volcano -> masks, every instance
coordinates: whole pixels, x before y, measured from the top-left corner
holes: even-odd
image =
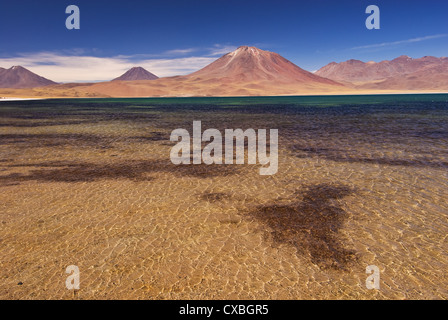
[[[302,69],[293,63],[276,53],[262,50],[255,47],[242,46],[234,51],[227,54],[200,70],[189,75],[190,78],[205,79],[214,79],[229,82],[239,82],[268,81],[274,83],[282,82],[283,83],[301,83],[314,84],[341,85],[332,80],[321,77]]]
[[[14,66],[8,69],[0,68],[0,88],[31,88],[47,86],[57,84],[50,80],[40,76],[30,71],[23,67],[19,66]]]
[[[118,81],[116,80],[123,81],[146,80],[153,80],[158,79],[158,77],[145,69],[141,67],[134,67],[125,72],[124,74],[117,78],[113,79],[113,81]]]

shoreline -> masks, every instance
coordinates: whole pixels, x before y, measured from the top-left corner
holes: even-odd
[[[0,103],[2,101],[16,101],[33,100],[45,100],[48,98],[28,98],[12,97],[1,97],[0,99]]]
[[[371,92],[367,91],[363,92],[345,92],[337,93],[339,92],[317,93],[292,94],[278,95],[222,95],[193,95],[171,96],[115,96],[93,97],[65,96],[36,97],[27,95],[22,97],[12,96],[4,96],[0,97],[0,101],[15,101],[38,100],[65,99],[143,99],[148,99],[152,98],[156,99],[169,98],[177,99],[186,98],[257,98],[268,97],[272,98],[279,97],[313,97],[336,96],[376,96],[399,95],[413,95],[448,94],[448,91],[428,91],[375,91]]]

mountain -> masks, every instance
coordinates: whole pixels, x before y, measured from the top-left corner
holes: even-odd
[[[69,88],[59,85],[50,93],[47,89],[45,94],[56,96],[59,89],[66,96],[74,95],[81,97],[85,96],[136,97],[157,97],[174,96],[178,97],[191,96],[263,96],[338,93],[354,90],[332,80],[323,78],[302,69],[286,59],[275,53],[266,51],[253,47],[243,46],[221,57],[199,71],[187,75],[161,78],[153,80],[110,81]]]
[[[0,68],[0,88],[31,88],[47,86],[57,84],[50,80],[40,76],[20,66],[14,66],[8,69]]]
[[[222,81],[233,82],[269,81],[273,84],[278,82],[297,83],[315,83],[333,85],[340,85],[334,81],[326,79],[304,70],[276,53],[262,50],[255,47],[242,46],[234,51],[227,54],[200,70],[189,75],[190,78],[205,79],[214,79]]]
[[[112,80],[114,81],[118,80],[123,81],[146,80],[153,80],[158,79],[158,77],[145,69],[141,67],[133,67],[122,75],[119,77]]]
[[[0,96],[28,97],[168,97],[209,96],[265,96],[298,95],[399,93],[444,92],[448,92],[448,58],[444,57],[440,58],[427,56],[418,59],[402,56],[389,61],[375,62],[365,62],[354,59],[339,63],[333,62],[322,68],[314,74],[304,70],[276,53],[262,50],[254,47],[242,46],[232,52],[228,53],[201,69],[188,75],[160,78],[155,79],[152,74],[142,68],[133,68],[115,80],[126,80],[93,83],[59,84],[43,87],[54,82],[38,76],[21,67],[6,69],[0,68],[0,88],[19,88],[25,86],[41,86],[36,88],[24,89],[10,89],[0,90]],[[28,80],[36,77],[44,83],[30,84]],[[149,73],[152,80],[132,80],[141,78],[143,73],[146,79]],[[12,81],[13,74],[27,74]]]
[[[364,62],[357,60],[349,60],[344,62],[338,63],[333,62],[318,70],[315,74],[359,88],[368,89],[417,90],[429,89],[438,90],[448,90],[448,58],[444,57],[440,58],[430,56],[426,56],[418,59],[414,59],[407,56],[401,56],[395,59],[378,62]]]

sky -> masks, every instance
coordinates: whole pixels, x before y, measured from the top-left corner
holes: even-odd
[[[141,66],[159,76],[170,76],[191,73],[207,65],[226,53],[234,50],[241,45],[248,45],[278,53],[305,70],[314,71],[333,61],[339,62],[351,59],[374,61],[390,60],[402,55],[418,58],[428,55],[440,57],[448,55],[448,1],[444,0],[337,0],[288,1],[284,0],[267,1],[263,0],[201,0],[155,1],[145,0],[110,1],[102,0],[9,1],[1,0],[0,5],[0,67],[9,68],[14,65],[21,65],[49,79],[60,82],[105,81],[117,77],[133,66]],[[380,30],[368,30],[364,24],[368,16],[365,12],[368,5],[377,5],[380,10]],[[77,5],[80,10],[80,30],[67,30],[65,23],[68,16],[65,12],[68,5]]]

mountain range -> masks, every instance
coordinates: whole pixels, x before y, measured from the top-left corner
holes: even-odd
[[[390,61],[372,62],[363,62],[359,60],[350,60],[338,63],[333,62],[312,73],[303,69],[276,53],[259,49],[255,47],[242,46],[234,51],[226,54],[205,67],[188,75],[160,78],[141,67],[135,67],[111,81],[95,83],[59,84],[39,76],[21,67],[13,67],[9,69],[0,68],[0,88],[28,88],[30,89],[0,90],[0,95],[55,97],[140,97],[163,96],[228,96],[326,94],[338,94],[425,91],[448,91],[448,57],[439,58],[427,56],[418,59],[402,56]]]
[[[377,62],[363,62],[359,60],[350,60],[339,63],[332,62],[319,70],[314,74],[337,81],[354,88],[370,89],[423,90],[437,89],[442,90],[448,90],[448,57],[439,58],[430,56],[426,56],[418,59],[414,59],[404,55],[390,61],[388,60]]]

